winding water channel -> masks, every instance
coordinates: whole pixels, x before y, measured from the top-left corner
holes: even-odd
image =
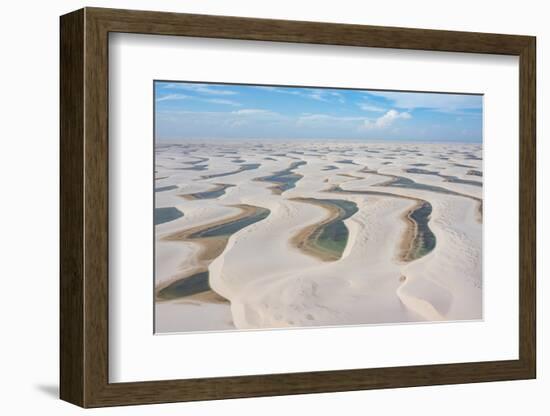
[[[179,278],[168,285],[157,290],[157,300],[171,300],[194,295],[210,291],[208,265],[216,258],[222,254],[231,235],[247,227],[268,217],[270,213],[270,209],[251,205],[241,204],[234,206],[242,211],[238,214],[226,219],[176,232],[163,239],[170,241],[193,242],[202,246],[197,259],[198,266],[187,275]]]
[[[432,211],[432,206],[428,201],[399,195],[387,192],[364,190],[344,190],[338,184],[327,191],[342,194],[380,196],[413,200],[417,202],[414,208],[407,213],[405,218],[409,224],[402,246],[402,251],[400,256],[403,261],[410,261],[419,259],[433,250],[436,245],[436,239],[435,235],[429,227],[429,223]]]
[[[225,194],[227,189],[236,186],[231,184],[215,184],[214,188],[207,191],[193,193],[181,195],[183,197],[187,199],[194,200],[215,199]]]
[[[328,210],[330,214],[328,218],[316,224],[307,227],[294,237],[293,242],[296,246],[306,253],[317,257],[324,261],[334,261],[340,259],[344,251],[348,241],[349,235],[349,230],[343,221],[354,215],[358,210],[357,205],[353,202],[345,200],[337,199],[299,198],[294,198],[291,200],[320,206]]]
[[[286,191],[295,187],[297,182],[303,177],[303,175],[293,172],[298,167],[306,164],[306,161],[297,161],[299,162],[294,162],[286,169],[276,172],[271,175],[254,179],[257,181],[268,182],[275,184],[270,188],[274,194],[281,194]]]
[[[256,169],[260,167],[260,163],[250,163],[248,164],[242,164],[237,170],[226,172],[214,174],[204,175],[200,177],[203,179],[208,179],[232,175],[240,173],[244,171]]]

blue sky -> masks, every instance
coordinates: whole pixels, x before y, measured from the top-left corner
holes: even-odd
[[[155,81],[156,140],[173,140],[193,138],[238,139],[310,139],[351,139],[405,141],[431,141],[482,142],[482,95],[472,95],[316,88],[175,82],[165,82]]]

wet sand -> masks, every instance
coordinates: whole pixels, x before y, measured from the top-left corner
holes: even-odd
[[[214,199],[219,197],[225,194],[226,190],[231,187],[236,185],[224,184],[216,184],[212,189],[206,191],[179,195],[183,198],[189,200],[210,199]]]
[[[273,174],[268,176],[253,179],[256,181],[273,183],[274,185],[269,188],[274,195],[280,195],[286,191],[291,189],[295,187],[297,182],[304,176],[293,171],[301,166],[307,163],[303,161],[298,162],[294,162],[286,169],[274,172]]]
[[[436,242],[435,237],[428,225],[431,210],[431,206],[427,201],[417,200],[417,204],[402,217],[408,225],[401,244],[400,260],[404,262],[408,262],[419,259],[430,252],[435,248]],[[424,210],[429,211],[424,214],[426,218],[418,219],[418,213]]]
[[[388,192],[367,190],[343,190],[340,185],[336,185],[325,191],[343,194],[380,196],[382,197],[399,198],[407,200],[415,201],[415,206],[408,210],[402,217],[403,221],[408,225],[399,246],[400,248],[399,260],[403,262],[408,262],[418,259],[424,255],[429,253],[435,246],[435,237],[428,224],[429,220],[429,213],[431,213],[431,206],[427,201],[420,199],[392,193]],[[423,209],[430,209],[427,217],[417,215]],[[428,247],[424,248],[423,243],[424,238],[429,241]],[[429,242],[433,237],[433,245]]]
[[[185,217],[155,226],[156,242],[156,332],[214,331],[334,325],[352,325],[449,320],[479,319],[482,315],[481,225],[476,218],[481,213],[482,188],[467,181],[482,182],[481,175],[468,175],[469,169],[482,173],[481,147],[472,145],[359,143],[349,142],[275,141],[205,142],[187,141],[183,147],[163,147],[157,159],[157,176],[165,179],[156,182],[156,206],[181,208]],[[357,213],[337,227],[341,211],[332,203],[308,203],[307,199],[324,200],[344,200],[357,205]],[[271,214],[248,230],[237,231],[247,226],[243,205],[268,208]],[[261,164],[257,169],[239,173],[237,160]],[[293,174],[301,175],[295,187],[278,192],[271,188],[290,184]],[[429,175],[419,171],[407,172],[415,166],[441,175]],[[435,246],[426,235],[427,224],[437,240]],[[176,168],[205,165],[204,172]],[[298,161],[307,162],[294,172],[287,169]],[[217,181],[234,186],[223,194]],[[282,173],[275,181],[256,181]],[[218,180],[207,179],[210,175],[226,177]],[[339,237],[344,230],[345,241]]]
[[[328,217],[322,221],[308,226],[303,229],[292,238],[291,243],[297,248],[301,250],[305,253],[313,256],[323,261],[335,261],[340,259],[347,243],[349,233],[344,223],[338,224],[340,228],[344,228],[341,232],[344,242],[333,244],[340,247],[328,247],[319,243],[319,239],[326,227],[337,222],[340,222],[352,216],[357,210],[356,205],[347,201],[339,201],[341,202],[355,205],[355,209],[349,209],[349,212],[337,205],[337,200],[332,200],[308,198],[293,198],[290,200],[319,206],[325,209],[328,213]]]
[[[268,216],[270,211],[264,208],[243,204],[233,206],[240,209],[240,213],[231,217],[170,234],[162,239],[168,241],[191,242],[199,246],[199,251],[196,257],[196,266],[176,279],[156,287],[157,300],[170,300],[209,291],[211,289],[208,283],[208,265],[223,253],[232,234]],[[189,280],[194,279],[192,284]]]

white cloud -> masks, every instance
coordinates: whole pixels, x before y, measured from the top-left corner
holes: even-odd
[[[336,101],[342,104],[345,103],[344,97],[340,92],[333,91],[326,89],[306,89],[304,90],[300,90],[294,92],[298,95],[304,96],[303,97],[325,102],[332,102]]]
[[[237,110],[233,112],[233,114],[242,115],[275,115],[276,113],[267,110],[261,109],[240,109],[242,110]]]
[[[391,103],[392,107],[403,109],[411,110],[419,108],[426,108],[441,112],[451,113],[460,112],[460,110],[481,110],[482,106],[482,96],[478,95],[466,94],[427,93],[397,92],[389,91],[387,92],[381,91],[368,92],[369,96],[374,96],[384,98]]]
[[[202,99],[201,101],[207,102],[215,104],[225,105],[234,106],[241,106],[241,104],[237,102],[231,100],[223,99],[211,98],[213,99]]]
[[[168,110],[158,111],[158,120],[181,126],[178,128],[185,129],[194,126],[207,126],[213,129],[234,128],[246,126],[260,126],[273,125],[273,123],[282,123],[289,121],[288,117],[278,113],[262,109],[247,108],[249,109],[240,109],[232,111],[197,111],[175,110]]]
[[[190,100],[206,102],[214,104],[234,106],[239,106],[243,105],[238,102],[232,100],[217,98],[204,98],[193,96],[183,94],[175,93],[174,94],[170,94],[156,98],[156,102],[170,101],[181,100]]]
[[[305,96],[311,98],[315,100],[322,101],[328,101],[327,97],[320,91],[314,90],[309,93],[310,94],[306,93]]]
[[[171,83],[169,84],[163,85],[163,88],[168,89],[179,89],[183,90],[192,91],[198,93],[210,95],[234,95],[238,92],[222,88],[217,87],[213,87],[208,84],[201,84],[179,83]]]
[[[168,101],[173,100],[182,100],[192,98],[188,96],[183,94],[168,94],[168,95],[161,97],[158,98],[157,97],[156,102]]]
[[[306,113],[301,115],[297,120],[298,124],[311,123],[334,122],[350,122],[365,121],[364,117],[342,116],[334,116],[326,114],[310,114]]]
[[[344,96],[340,93],[336,91],[332,91],[328,89],[306,88],[299,87],[295,88],[288,87],[282,88],[283,87],[263,86],[256,86],[255,88],[274,92],[283,94],[299,96],[310,99],[326,102],[336,101],[343,104],[345,101]]]
[[[252,87],[255,87],[253,88],[265,90],[274,91],[278,90],[278,88],[277,87],[269,86],[265,86],[257,85]]]
[[[362,110],[366,111],[377,112],[384,112],[387,110],[386,109],[367,103],[359,103],[357,104]]]
[[[345,103],[345,99],[343,95],[341,93],[332,91],[330,93],[331,96],[336,97],[337,101],[343,104]]]
[[[413,117],[407,112],[399,112],[393,109],[391,109],[385,113],[385,114],[373,121],[369,120],[365,120],[363,127],[367,129],[383,129],[388,127],[392,125],[396,120],[401,119],[409,119]]]

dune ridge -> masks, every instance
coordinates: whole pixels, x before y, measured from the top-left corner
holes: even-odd
[[[432,321],[482,319],[481,233],[482,227],[482,187],[472,184],[472,169],[479,173],[474,182],[482,181],[481,146],[465,144],[434,144],[286,141],[269,142],[268,146],[256,141],[212,142],[206,149],[191,141],[157,149],[157,186],[164,190],[155,194],[157,207],[174,207],[185,213],[184,217],[155,227],[158,254],[156,292],[187,277],[207,272],[209,290],[168,299],[157,299],[155,319],[160,332],[200,331],[373,324]],[[260,207],[270,214],[224,237],[204,233],[250,215]],[[338,219],[342,212],[330,200],[341,200],[357,208],[353,215]],[[207,171],[177,170],[180,165],[201,166],[208,160]],[[211,182],[222,175],[227,192],[218,195],[220,184]],[[325,236],[322,231],[341,219],[341,223]],[[181,198],[182,191],[185,195],[197,194],[208,198]],[[249,168],[235,170],[235,159]],[[345,244],[335,236],[346,235]],[[189,288],[182,284],[178,295]]]

